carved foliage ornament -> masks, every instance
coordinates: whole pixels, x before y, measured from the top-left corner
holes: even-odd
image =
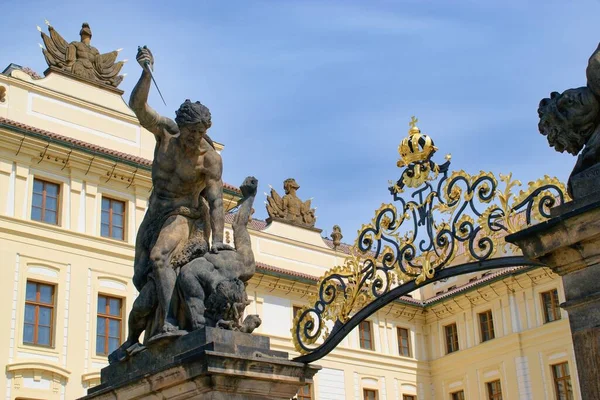
[[[87,23],[83,23],[79,33],[81,40],[68,43],[50,24],[47,20],[49,35],[45,34],[39,26],[38,30],[41,34],[45,47],[41,45],[42,51],[49,67],[62,70],[89,81],[108,85],[116,88],[122,82],[124,75],[118,75],[126,60],[115,62],[120,49],[104,54],[100,54],[98,50],[90,44],[92,36],[92,32],[90,27]]]
[[[315,213],[315,209],[311,207],[311,199],[303,202],[297,197],[296,192],[300,187],[293,178],[285,179],[283,186],[286,194],[282,197],[271,187],[270,195],[267,195],[266,209],[271,220],[279,220],[303,227],[314,227],[316,220]]]
[[[439,165],[431,159],[436,149],[428,136],[421,134],[413,116],[408,137],[403,140],[399,148],[401,159],[397,165],[403,168],[399,179],[389,187],[394,202],[380,205],[371,223],[361,226],[351,255],[344,264],[327,271],[318,282],[316,294],[310,301],[311,305],[303,308],[295,317],[292,333],[295,348],[302,354],[308,354],[323,346],[314,344],[320,339],[326,340],[329,334],[325,321],[344,324],[355,314],[398,286],[414,281],[417,287],[427,284],[440,270],[457,266],[470,262],[518,254],[519,249],[504,241],[504,236],[550,217],[550,208],[569,199],[564,185],[555,178],[545,177],[529,184],[525,189],[516,194],[515,189],[522,184],[512,178],[512,174],[500,175],[498,180],[491,172],[481,172],[472,176],[464,171],[449,172],[449,155],[444,164]],[[406,188],[412,188],[411,193],[405,194]]]

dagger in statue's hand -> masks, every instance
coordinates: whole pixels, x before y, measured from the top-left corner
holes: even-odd
[[[167,105],[161,92],[159,88],[153,75],[152,69],[150,64],[148,61],[144,61],[144,66],[150,75],[151,78],[165,106],[167,106]],[[138,46],[138,52],[142,50],[142,47]],[[146,46],[143,47],[146,48]]]

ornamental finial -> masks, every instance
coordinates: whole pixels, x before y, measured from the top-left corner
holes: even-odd
[[[409,124],[410,129],[409,130],[409,135],[413,135],[419,133],[420,133],[420,131],[418,127],[416,125],[418,122],[418,118],[417,118],[414,116],[412,116],[410,121]]]

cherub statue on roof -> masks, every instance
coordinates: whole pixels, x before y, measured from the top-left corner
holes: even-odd
[[[267,196],[267,209],[270,219],[279,220],[301,226],[310,227],[314,227],[316,220],[315,213],[315,209],[311,207],[311,200],[302,201],[297,197],[296,192],[300,187],[296,182],[294,178],[289,178],[284,181],[284,187],[285,195],[282,197],[272,188],[269,196]]]
[[[38,27],[45,45],[42,51],[49,67],[65,71],[89,81],[105,84],[116,88],[120,84],[123,79],[123,75],[119,75],[119,72],[126,61],[115,62],[118,55],[119,50],[103,54],[90,44],[92,36],[92,32],[88,23],[83,23],[80,32],[81,41],[74,41],[68,44],[59,33],[46,21],[50,35],[46,34]]]

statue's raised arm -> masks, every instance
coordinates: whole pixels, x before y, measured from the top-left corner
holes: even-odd
[[[131,94],[129,105],[136,115],[142,126],[154,134],[157,139],[160,139],[165,132],[174,135],[180,132],[176,123],[171,119],[161,116],[153,109],[148,104],[148,96],[151,84],[151,70],[154,64],[154,59],[150,50],[145,46],[138,49],[136,59],[142,68],[142,73],[138,82],[135,86]]]

